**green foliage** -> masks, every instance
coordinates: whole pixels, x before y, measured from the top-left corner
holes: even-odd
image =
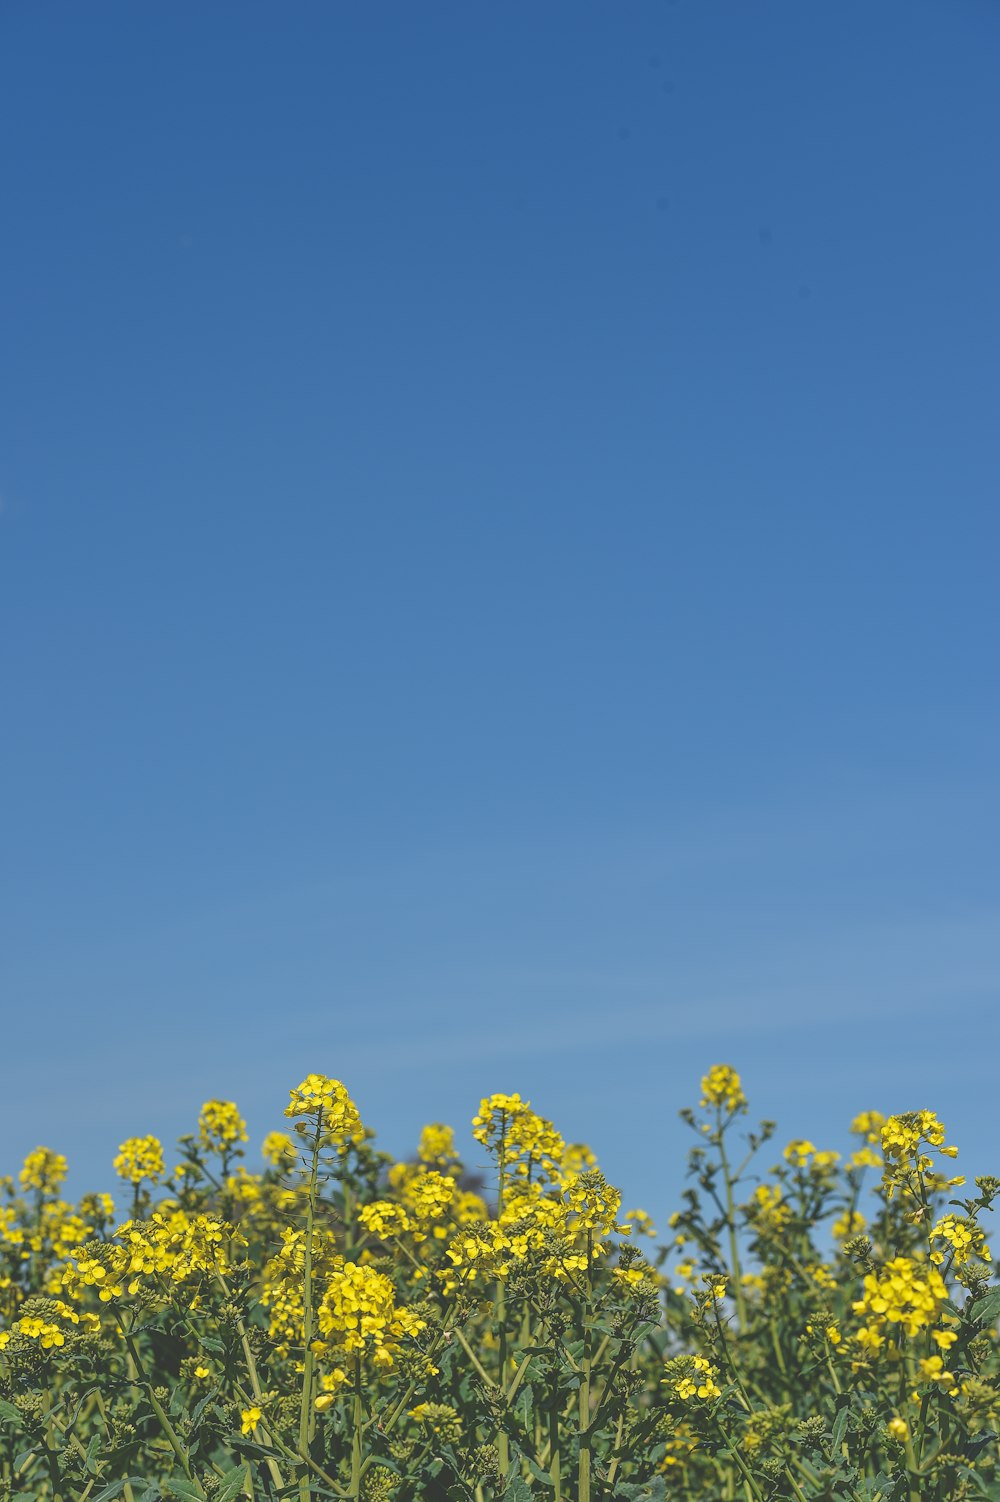
[[[486,1189],[464,1175],[446,1126],[426,1127],[415,1159],[397,1164],[379,1151],[342,1084],[314,1074],[291,1094],[293,1136],[271,1133],[260,1173],[241,1165],[245,1128],[233,1103],[208,1101],[172,1172],[155,1138],[130,1138],[115,1159],[132,1215],[119,1224],[107,1195],[87,1195],[75,1206],[58,1197],[66,1160],[40,1147],[0,1192],[0,1498],[60,1502],[347,1498],[360,1502],[582,1502],[614,1498],[629,1502],[958,1502],[1000,1498],[1000,1365],[996,1327],[1000,1306],[982,1221],[1000,1193],[1000,1179],[963,1183],[942,1123],[929,1111],[855,1118],[858,1147],[848,1160],[797,1139],[767,1165],[772,1122],[745,1131],[746,1100],[736,1071],[718,1064],[703,1078],[700,1108],[681,1113],[696,1135],[687,1188],[662,1245],[636,1245],[652,1228],[641,1210],[625,1214],[587,1147],[569,1143],[516,1094],[484,1099],[473,1128],[496,1168]]]

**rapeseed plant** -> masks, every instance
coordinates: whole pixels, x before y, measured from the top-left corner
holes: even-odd
[[[245,1166],[246,1125],[233,1101],[207,1101],[172,1171],[155,1136],[125,1139],[112,1165],[129,1193],[121,1219],[107,1193],[62,1200],[66,1158],[37,1147],[14,1178],[0,1179],[0,1498],[61,1502],[346,1498],[355,1502],[524,1501],[724,1502],[945,1502],[1000,1497],[1000,1356],[996,1328],[1000,1307],[984,1219],[1000,1194],[1000,1178],[977,1178],[973,1195],[942,1165],[957,1154],[934,1112],[858,1113],[850,1125],[861,1145],[845,1159],[821,1144],[794,1138],[765,1164],[774,1123],[747,1128],[748,1102],[739,1073],[719,1063],[702,1078],[698,1108],[681,1112],[696,1134],[686,1189],[662,1246],[642,1209],[626,1213],[588,1146],[571,1142],[517,1093],[483,1097],[472,1134],[491,1159],[489,1183],[468,1176],[446,1124],[427,1124],[411,1160],[396,1162],[380,1151],[345,1085],[313,1073],[289,1093],[290,1131],[267,1134],[259,1168]]]

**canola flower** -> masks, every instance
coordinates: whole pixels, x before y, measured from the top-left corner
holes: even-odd
[[[198,1135],[201,1146],[206,1149],[220,1151],[234,1148],[248,1140],[245,1122],[234,1102],[211,1100],[203,1105],[198,1124]]]
[[[324,1075],[314,1073],[307,1076],[300,1085],[291,1091],[289,1104],[285,1109],[285,1115],[295,1120],[297,1133],[307,1134],[311,1123],[322,1129],[324,1140],[339,1149],[363,1139],[364,1131],[359,1113],[345,1086],[339,1081]]]
[[[164,1177],[165,1169],[162,1145],[154,1135],[126,1139],[121,1145],[113,1166],[118,1176],[134,1185],[140,1185],[145,1179],[155,1183]]]
[[[849,1126],[860,1146],[846,1157],[803,1136],[766,1158],[774,1123],[745,1126],[749,1103],[738,1071],[717,1063],[702,1077],[698,1109],[681,1113],[698,1133],[687,1186],[660,1245],[648,1213],[628,1210],[587,1145],[567,1142],[554,1123],[517,1093],[483,1095],[471,1131],[494,1165],[484,1184],[464,1168],[453,1129],[432,1119],[407,1158],[380,1153],[345,1084],[311,1073],[289,1093],[290,1132],[269,1132],[256,1163],[242,1160],[249,1133],[235,1102],[207,1100],[168,1179],[161,1142],[148,1135],[125,1139],[112,1167],[130,1189],[131,1215],[121,1218],[107,1192],[62,1199],[68,1164],[60,1152],[40,1146],[0,1188],[0,1497],[42,1501],[123,1494],[196,1498],[341,1496],[355,1502],[432,1502],[444,1493],[481,1502],[715,1501],[800,1502],[953,1502],[1000,1493],[1000,1352],[987,1216],[1000,1194],[1000,1178],[978,1178],[972,1190],[942,1166],[957,1154],[935,1112],[857,1113]]]

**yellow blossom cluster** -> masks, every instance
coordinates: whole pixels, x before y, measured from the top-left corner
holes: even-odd
[[[727,1113],[732,1114],[746,1109],[747,1103],[740,1076],[736,1070],[725,1064],[718,1064],[713,1066],[701,1080],[701,1099],[700,1104],[704,1107],[715,1107]]]
[[[684,1495],[687,1502],[815,1489],[804,1464],[830,1444],[859,1477],[892,1476],[917,1453],[923,1496],[958,1497],[973,1471],[991,1488],[1000,1474],[1000,1452],[981,1447],[1000,1421],[999,1305],[982,1220],[1000,1195],[1000,1179],[979,1178],[967,1198],[950,1200],[936,1161],[955,1155],[935,1114],[862,1112],[851,1124],[862,1149],[846,1160],[796,1136],[769,1169],[757,1155],[775,1127],[741,1130],[746,1099],[736,1070],[719,1063],[702,1078],[702,1111],[681,1113],[697,1134],[688,1186],[663,1244],[644,1257],[633,1240],[656,1233],[644,1210],[628,1212],[584,1143],[570,1143],[520,1095],[484,1095],[472,1126],[497,1170],[486,1185],[460,1162],[451,1128],[432,1120],[405,1161],[378,1150],[345,1086],[326,1075],[310,1074],[291,1094],[285,1131],[269,1133],[256,1167],[242,1162],[247,1129],[234,1101],[207,1100],[171,1175],[156,1137],[123,1141],[114,1164],[130,1186],[131,1218],[118,1225],[109,1195],[61,1199],[65,1159],[42,1147],[0,1189],[0,1464],[27,1497],[54,1502],[57,1467],[63,1497],[115,1486],[122,1476],[117,1437],[130,1447],[129,1475],[163,1492],[252,1488],[280,1497],[315,1487],[366,1502],[426,1502],[445,1485],[458,1496],[504,1497],[549,1477],[562,1497]],[[39,1413],[77,1424],[80,1444],[37,1446]],[[98,1404],[79,1406],[80,1391],[110,1394],[111,1432]],[[885,1168],[866,1189],[859,1169],[872,1160]],[[129,1427],[125,1405],[134,1395],[142,1420]]]
[[[498,1094],[482,1099],[478,1113],[473,1119],[473,1135],[477,1141],[492,1148],[497,1155],[501,1176],[511,1173],[527,1179],[540,1178],[551,1181],[558,1179],[565,1149],[564,1140],[551,1123],[532,1110],[529,1102],[523,1100],[519,1094]]]
[[[275,1167],[289,1167],[295,1163],[298,1153],[298,1148],[293,1139],[286,1133],[279,1131],[272,1131],[265,1136],[261,1149],[262,1156],[266,1164]]]
[[[939,1219],[930,1233],[931,1242],[942,1242],[950,1249],[948,1253],[938,1247],[930,1253],[930,1260],[940,1266],[949,1254],[955,1267],[962,1267],[974,1256],[985,1262],[991,1261],[991,1254],[985,1240],[985,1234],[977,1222],[969,1217],[948,1213]]]
[[[394,1285],[387,1275],[369,1266],[347,1261],[327,1282],[318,1311],[318,1322],[323,1341],[319,1345],[335,1344],[348,1353],[365,1354],[376,1367],[390,1367],[401,1342],[426,1328],[426,1321],[408,1309],[397,1305]]]
[[[340,1081],[321,1074],[311,1073],[290,1094],[289,1104],[285,1109],[285,1116],[297,1120],[296,1131],[308,1130],[307,1122],[314,1122],[321,1132],[324,1140],[338,1149],[363,1140],[364,1130],[358,1110],[345,1086]]]
[[[199,1118],[199,1140],[202,1147],[208,1150],[225,1150],[247,1141],[246,1125],[235,1103],[227,1101],[211,1100],[203,1105]]]
[[[53,1193],[65,1179],[67,1171],[67,1161],[64,1156],[45,1147],[38,1147],[27,1155],[19,1176],[21,1189],[46,1193]]]
[[[421,1131],[418,1146],[418,1156],[422,1164],[442,1168],[457,1161],[458,1155],[455,1149],[454,1131],[450,1126],[440,1123],[428,1123]]]
[[[883,1187],[887,1198],[891,1198],[898,1187],[911,1198],[922,1203],[927,1192],[964,1183],[964,1176],[947,1178],[935,1171],[930,1148],[945,1157],[955,1158],[958,1152],[957,1147],[945,1144],[945,1128],[933,1111],[923,1110],[890,1116],[881,1129],[881,1143],[885,1161],[883,1168]]]
[[[701,1356],[678,1357],[671,1364],[672,1371],[663,1381],[683,1403],[694,1399],[711,1400],[721,1396],[721,1389],[718,1384],[718,1368],[706,1358]]]
[[[876,1349],[881,1345],[887,1325],[896,1327],[908,1336],[913,1336],[937,1323],[947,1298],[947,1288],[936,1266],[922,1264],[906,1256],[898,1256],[887,1261],[882,1268],[868,1273],[864,1279],[862,1297],[851,1304],[854,1312],[866,1320],[867,1336],[862,1343]]]
[[[145,1180],[157,1183],[164,1175],[165,1169],[162,1145],[154,1135],[128,1138],[121,1144],[113,1166],[119,1177],[138,1186]]]
[[[126,1221],[115,1233],[114,1242],[89,1243],[61,1274],[61,1288],[73,1296],[83,1288],[93,1288],[102,1302],[137,1293],[145,1281],[179,1284],[199,1275],[214,1273],[227,1266],[230,1249],[239,1239],[232,1227],[210,1213],[190,1215],[176,1207],[156,1210],[147,1221]]]
[[[873,1167],[878,1168],[882,1166],[883,1160],[881,1150],[882,1131],[887,1119],[881,1112],[871,1110],[862,1112],[855,1116],[850,1125],[851,1133],[863,1139],[863,1145],[852,1154],[850,1161],[851,1165],[858,1168]]]

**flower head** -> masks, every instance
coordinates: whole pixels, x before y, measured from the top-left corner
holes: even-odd
[[[725,1112],[732,1114],[746,1109],[747,1101],[743,1091],[740,1075],[731,1066],[724,1064],[713,1065],[701,1081],[702,1098],[700,1103],[704,1107],[717,1107]]]
[[[165,1170],[162,1145],[155,1136],[131,1137],[121,1144],[113,1165],[118,1176],[127,1181],[137,1185],[148,1179],[153,1183],[162,1178]]]

